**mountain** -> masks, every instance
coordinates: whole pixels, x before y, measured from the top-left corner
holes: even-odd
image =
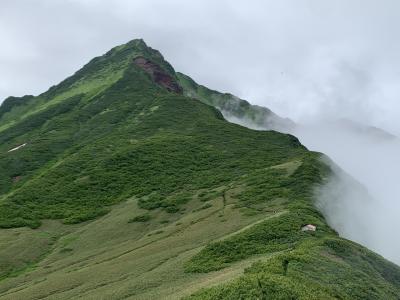
[[[177,72],[179,83],[182,86],[184,94],[188,97],[194,98],[217,108],[223,115],[229,121],[249,128],[261,130],[274,130],[288,133],[293,131],[296,125],[293,121],[287,118],[281,118],[269,109],[261,106],[253,105],[246,101],[228,93],[221,93],[198,84],[188,76],[181,73]]]
[[[175,71],[159,52],[149,47],[141,40],[134,40],[94,59],[73,75],[41,95],[6,99],[0,110],[0,299],[201,299],[397,299],[400,292],[400,268],[364,247],[339,237],[314,205],[314,191],[328,182],[334,171],[321,159],[324,155],[306,149],[294,136],[273,131],[256,131],[225,121],[223,114],[227,111],[239,118],[245,115],[250,119],[263,115],[280,121],[284,120],[267,109],[256,110],[245,101],[237,100],[238,106],[232,101],[232,95],[218,93],[196,84],[188,77]]]
[[[374,126],[370,126],[363,124],[347,119],[340,119],[335,122],[329,124],[332,128],[336,127],[340,130],[346,131],[353,134],[356,134],[366,139],[376,140],[377,142],[392,141],[398,138],[396,136],[380,128]]]
[[[188,76],[179,72],[176,72],[179,84],[182,88],[185,96],[199,100],[202,102],[215,107],[223,114],[224,118],[233,123],[257,130],[273,130],[296,135],[305,131],[311,131],[315,128],[322,126],[330,131],[339,131],[357,135],[364,139],[379,142],[392,141],[398,137],[380,128],[363,124],[344,118],[331,119],[316,121],[309,124],[296,123],[288,118],[283,118],[279,116],[266,107],[250,104],[249,102],[229,93],[222,93],[198,84]]]

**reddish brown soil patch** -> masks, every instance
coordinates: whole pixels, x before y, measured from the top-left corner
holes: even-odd
[[[158,65],[147,59],[143,57],[138,57],[134,59],[134,63],[141,68],[147,73],[151,76],[152,80],[169,91],[181,94],[182,93],[182,89],[173,77],[168,74]]]

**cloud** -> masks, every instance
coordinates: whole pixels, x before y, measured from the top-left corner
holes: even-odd
[[[336,163],[333,167],[336,174],[327,185],[319,191],[317,203],[331,225],[338,231],[340,235],[363,244],[395,262],[400,264],[400,241],[395,237],[400,227],[400,220],[397,215],[400,210],[400,189],[398,173],[400,165],[400,139],[380,134],[375,131],[362,130],[362,126],[348,122],[319,120],[312,123],[298,126],[295,133],[309,149],[320,151],[328,155]]]
[[[63,79],[78,69],[92,57],[104,53],[110,48],[134,38],[142,37],[153,47],[159,49],[177,69],[192,76],[199,82],[216,89],[231,92],[254,103],[266,105],[279,114],[299,120],[327,113],[360,118],[358,109],[362,109],[361,116],[376,125],[400,132],[400,125],[397,119],[399,113],[400,45],[398,37],[400,2],[393,0],[376,1],[368,0],[336,1],[296,0],[268,1],[252,0],[251,5],[233,1],[187,1],[171,0],[127,1],[75,0],[61,1],[39,0],[34,2],[27,0],[5,0],[0,2],[0,23],[2,43],[0,50],[0,99],[12,95],[37,94]]]

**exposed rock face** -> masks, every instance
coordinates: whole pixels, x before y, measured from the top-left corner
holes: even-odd
[[[182,94],[183,90],[173,77],[166,73],[160,66],[144,57],[138,57],[134,59],[134,63],[141,68],[147,73],[151,76],[152,80],[169,91],[177,93]]]

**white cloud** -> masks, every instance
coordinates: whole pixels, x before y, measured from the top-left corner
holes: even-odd
[[[116,45],[141,36],[152,46],[159,49],[177,69],[191,75],[200,82],[213,88],[232,92],[253,102],[268,106],[282,115],[297,119],[308,118],[317,114],[326,113],[363,118],[378,125],[400,132],[400,125],[396,118],[400,111],[398,102],[400,71],[400,43],[398,36],[400,2],[394,0],[376,1],[370,0],[334,1],[298,0],[266,1],[254,0],[249,3],[242,3],[235,1],[163,1],[159,0],[141,1],[118,0],[114,1],[88,0],[51,1],[5,0],[0,3],[0,22],[2,45],[0,49],[0,80],[4,86],[0,91],[2,100],[9,95],[39,93],[72,73],[95,55],[99,55]],[[362,109],[361,114],[350,107],[348,103]]]

